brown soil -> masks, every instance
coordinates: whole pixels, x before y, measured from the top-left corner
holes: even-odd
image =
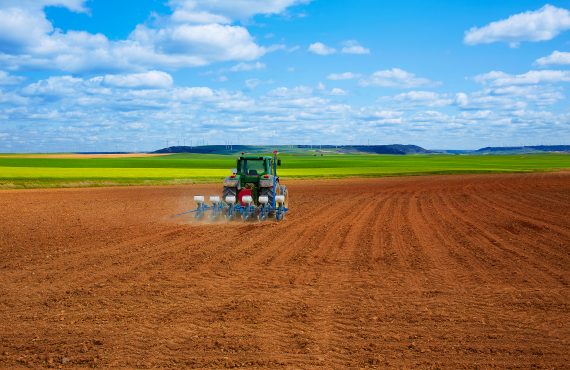
[[[220,187],[211,185],[157,187],[0,191],[0,366],[202,367],[323,368],[401,367],[460,368],[564,368],[570,361],[570,173],[551,174],[445,176],[354,180],[289,182],[292,209],[284,223],[240,224],[199,224],[171,216],[190,207],[193,194],[214,194]]]

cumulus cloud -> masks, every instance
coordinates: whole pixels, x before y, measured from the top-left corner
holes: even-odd
[[[496,112],[504,112],[504,116],[510,116],[513,111],[534,107],[542,109],[547,106],[560,102],[566,98],[561,88],[550,85],[510,85],[506,86],[491,86],[469,93],[462,92],[455,94],[454,103],[459,109],[472,111],[475,110],[486,110],[490,109]]]
[[[404,112],[395,110],[384,109],[380,109],[372,107],[361,108],[358,112],[354,113],[358,120],[369,122],[376,124],[384,124],[391,125],[400,124],[404,123]]]
[[[0,5],[0,65],[10,69],[47,69],[78,73],[93,71],[127,71],[169,68],[173,69],[206,65],[217,62],[232,61],[252,61],[280,47],[264,47],[259,45],[245,26],[232,24],[234,20],[251,17],[257,14],[277,14],[285,11],[291,6],[307,3],[307,0],[261,0],[213,1],[173,0],[168,3],[172,10],[172,14],[160,17],[157,22],[140,24],[123,40],[109,40],[105,35],[73,30],[65,31],[58,29],[45,17],[44,6],[63,6],[75,12],[86,11],[84,0],[27,0],[23,1],[1,0]]]
[[[176,23],[182,23],[209,24],[213,23],[224,24],[231,23],[231,19],[224,16],[202,11],[192,11],[184,9],[176,9],[171,16],[171,20]]]
[[[176,88],[173,92],[173,98],[177,100],[183,101],[187,101],[193,99],[205,99],[214,97],[216,93],[211,88],[207,87],[182,87]]]
[[[42,10],[31,10],[15,7],[7,7],[2,3],[0,3],[0,53],[19,54],[29,51],[31,52],[42,47],[42,44],[47,44],[47,35],[53,31],[53,26],[46,18]]]
[[[156,64],[171,67],[199,66],[221,61],[243,60],[247,61],[259,58],[266,52],[265,48],[257,45],[245,27],[217,24],[203,24],[195,25],[184,24],[180,25],[172,25],[157,29],[148,27],[140,24],[129,37],[130,45],[122,50],[133,62],[148,65]]]
[[[555,65],[570,65],[570,52],[565,52],[555,51],[548,56],[537,59],[535,63],[540,66]]]
[[[398,68],[392,68],[394,69],[376,71],[371,75],[360,80],[360,86],[373,86],[397,88],[401,88],[403,89],[419,87],[420,86],[433,85],[433,82],[426,78],[419,77],[414,74]]]
[[[360,76],[361,75],[350,72],[346,72],[342,73],[333,73],[328,75],[327,78],[327,79],[332,80],[347,80],[354,79],[360,77]]]
[[[32,96],[72,96],[77,92],[78,86],[84,83],[83,79],[70,76],[53,76],[46,79],[35,82],[25,87],[22,91],[25,95]]]
[[[408,91],[410,92],[403,93],[396,95],[393,99],[398,102],[405,104],[412,105],[417,105],[431,107],[441,107],[450,105],[455,101],[447,95],[429,91]]]
[[[257,79],[247,79],[245,82],[245,86],[249,89],[251,90],[254,89],[261,84],[261,80]]]
[[[521,42],[525,41],[538,42],[552,39],[562,32],[570,29],[570,11],[550,5],[547,5],[535,11],[529,11],[513,15],[506,19],[493,22],[480,28],[474,27],[469,30],[465,33],[464,42],[469,45],[482,44],[487,44],[497,42],[507,42],[514,48]]]
[[[221,17],[228,20],[243,20],[258,14],[266,15],[279,14],[293,6],[307,4],[312,0],[234,0],[230,1],[218,0],[209,1],[189,0],[170,0],[169,3],[175,10],[175,18],[177,12],[184,12],[187,14],[199,14],[198,20],[202,21],[204,18],[209,23],[213,21],[210,17]],[[216,24],[220,21],[216,19]]]
[[[0,85],[10,85],[17,84],[24,80],[24,78],[20,76],[14,76],[5,71],[0,70]]]
[[[324,56],[334,54],[336,53],[336,49],[331,47],[329,47],[324,44],[320,42],[316,42],[309,45],[308,50],[310,52],[318,55],[322,55]]]
[[[0,6],[8,8],[13,7],[20,7],[28,9],[35,9],[40,10],[47,6],[63,7],[75,12],[87,12],[85,5],[86,0],[0,0]]]
[[[172,86],[173,80],[170,74],[160,71],[147,71],[149,72],[117,75],[105,75],[101,80],[104,85],[117,87],[132,88],[166,88]]]
[[[344,90],[340,88],[333,88],[329,93],[330,95],[337,96],[343,96],[347,94],[348,93]]]
[[[260,62],[250,63],[243,63],[243,62],[237,64],[230,68],[229,69],[230,72],[243,72],[257,70],[265,69],[266,65],[265,64]]]
[[[311,95],[313,91],[313,89],[307,86],[298,86],[293,88],[283,87],[279,87],[272,90],[268,92],[267,96],[288,97],[305,97]]]
[[[341,52],[345,54],[358,54],[356,55],[370,54],[370,50],[360,45],[357,41],[354,40],[344,41],[341,51]]]
[[[0,150],[15,150],[32,147],[44,150],[118,150],[134,150],[133,145],[145,150],[157,149],[167,139],[186,138],[186,142],[199,137],[211,143],[218,143],[223,134],[240,139],[242,144],[260,140],[264,143],[313,143],[324,138],[329,142],[345,143],[363,138],[376,142],[409,142],[433,148],[448,147],[449,141],[460,147],[461,140],[485,142],[492,140],[515,140],[531,137],[564,139],[570,137],[570,115],[551,112],[543,109],[544,105],[559,98],[563,91],[552,86],[529,85],[495,86],[486,85],[477,92],[445,93],[417,90],[395,95],[363,105],[336,103],[334,96],[341,90],[312,88],[308,86],[279,87],[264,94],[249,95],[244,92],[198,86],[188,87],[167,86],[162,88],[144,87],[126,88],[109,84],[108,74],[89,78],[56,76],[26,85],[7,85],[0,90],[0,118],[6,139],[0,141]],[[129,74],[114,75],[114,81],[125,80]],[[263,133],[250,139],[251,133]],[[275,130],[281,135],[271,136]]]
[[[522,85],[527,85],[549,83],[553,83],[570,82],[570,71],[550,70],[543,70],[537,71],[533,70],[525,73],[524,74],[514,75],[499,71],[493,71],[479,75],[474,78],[475,81],[483,84],[487,84],[495,86]]]
[[[24,95],[30,97],[47,97],[50,99],[61,97],[71,97],[77,94],[81,95],[85,94],[89,94],[91,99],[96,99],[107,98],[112,92],[114,88],[123,89],[133,89],[133,94],[137,94],[136,90],[153,89],[164,89],[172,87],[173,83],[172,77],[167,73],[160,71],[149,71],[149,72],[129,74],[121,74],[97,76],[87,79],[67,75],[61,76],[53,76],[30,84],[21,89]],[[119,95],[118,90],[115,95]]]
[[[455,102],[456,102],[458,106],[463,107],[467,107],[469,103],[469,97],[466,93],[462,92],[460,92],[456,94],[455,98]]]

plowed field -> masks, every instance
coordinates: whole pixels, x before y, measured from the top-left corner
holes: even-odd
[[[158,187],[0,191],[0,367],[31,366],[221,367],[270,368],[446,367],[563,368],[570,364],[570,173],[544,174],[445,176],[382,179],[305,181],[289,182],[291,211],[284,223],[242,224],[199,224],[171,216],[190,207],[193,194],[209,195],[220,190],[214,185]]]

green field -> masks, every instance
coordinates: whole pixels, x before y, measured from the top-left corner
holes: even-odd
[[[235,166],[235,157],[220,155],[186,154],[176,154],[159,157],[70,159],[0,156],[0,188],[25,188],[156,184],[168,184],[218,181],[229,174],[231,168]],[[570,154],[527,154],[523,155],[415,155],[398,156],[390,155],[332,155],[324,156],[302,155],[281,155],[283,165],[279,171],[281,177],[288,178],[307,178],[370,177],[431,174],[500,173],[546,171],[555,171],[570,168]]]

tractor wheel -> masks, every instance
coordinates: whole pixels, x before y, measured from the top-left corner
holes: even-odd
[[[222,201],[225,202],[227,196],[235,196],[237,201],[237,188],[233,187],[224,187],[223,190],[222,197]]]

